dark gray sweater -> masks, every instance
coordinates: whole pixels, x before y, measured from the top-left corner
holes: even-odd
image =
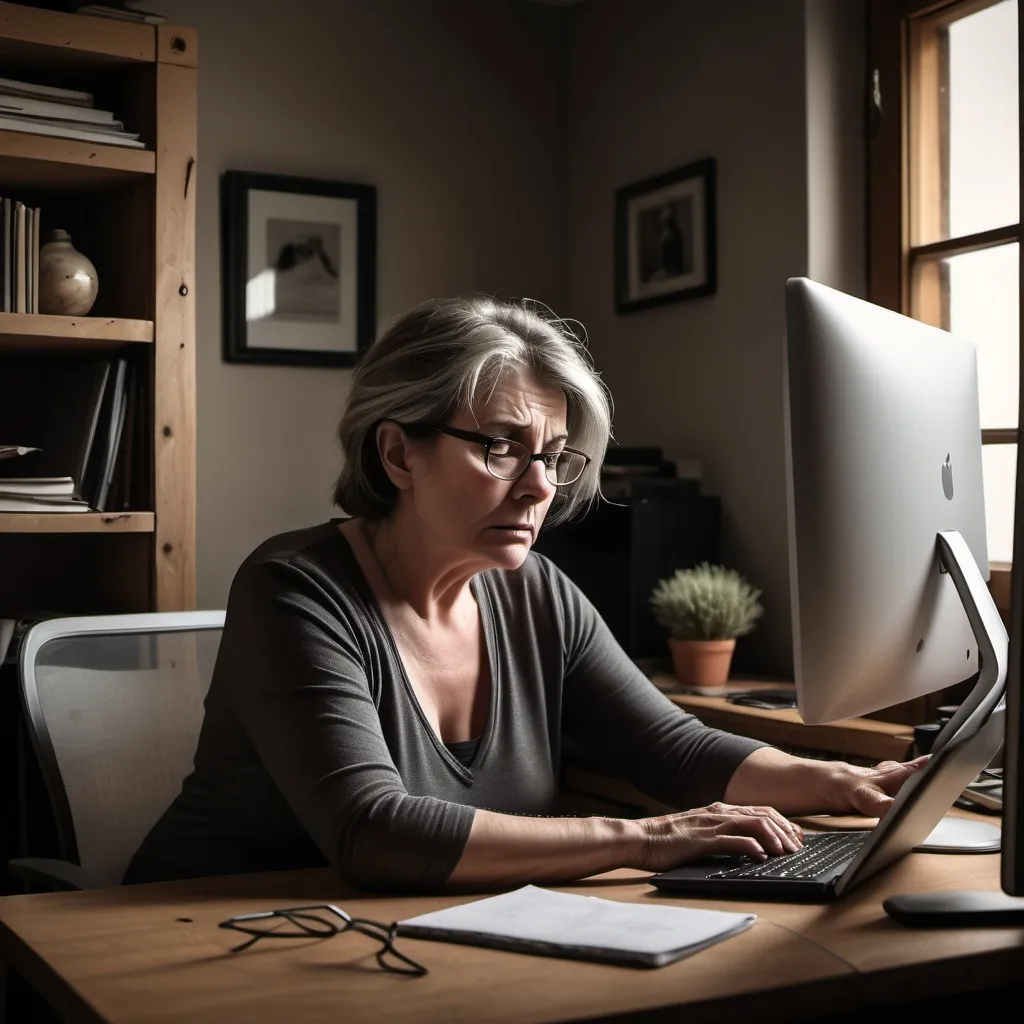
[[[736,765],[762,744],[708,728],[667,700],[624,653],[585,596],[548,559],[532,552],[518,571],[488,570],[472,580],[484,627],[492,684],[489,716],[470,769],[462,766],[429,726],[410,687],[388,625],[336,521],[269,539],[242,564],[233,583],[194,766],[179,795],[137,851],[124,880],[130,882],[331,864],[348,883],[364,888],[429,890],[442,886],[460,857],[477,807],[524,816],[557,814],[562,744],[567,737],[608,773],[629,780],[652,797],[681,809],[720,800]]]

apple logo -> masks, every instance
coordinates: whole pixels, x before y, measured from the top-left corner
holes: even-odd
[[[954,491],[952,467],[950,456],[948,453],[946,459],[942,467],[941,474],[943,492],[947,500],[952,500],[954,495]]]

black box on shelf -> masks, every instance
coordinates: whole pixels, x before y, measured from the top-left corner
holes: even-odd
[[[534,549],[548,557],[574,581],[595,606],[618,641],[632,658],[656,658],[666,654],[666,632],[653,618],[648,599],[657,582],[680,568],[689,568],[703,561],[719,561],[720,499],[692,493],[658,499],[620,499],[614,504],[600,504],[582,519],[541,532]]]

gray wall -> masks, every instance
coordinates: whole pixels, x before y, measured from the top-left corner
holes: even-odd
[[[866,163],[864,127],[868,84],[865,58],[865,11],[862,4],[848,0],[806,0],[806,95],[808,186],[808,274],[817,281],[861,297],[866,297],[865,197]]]
[[[722,496],[724,560],[744,572],[764,591],[765,616],[757,631],[737,646],[737,666],[754,663],[763,671],[791,671],[782,406],[785,279],[808,269],[808,193],[803,0],[730,0],[713,4],[650,0],[597,0],[578,11],[569,40],[567,124],[568,308],[588,325],[595,356],[615,397],[617,437],[622,444],[661,443],[672,458],[696,458],[703,466],[705,492]],[[612,215],[615,188],[710,155],[717,160],[718,294],[618,316],[613,308]]]
[[[199,148],[197,171],[198,606],[223,608],[233,573],[244,556],[267,536],[341,514],[329,501],[340,460],[333,435],[350,379],[350,370],[230,365],[221,361],[218,179],[226,168],[373,183],[379,191],[379,324],[425,297],[475,291],[534,296],[556,305],[564,290],[561,203],[561,11],[518,0],[288,0],[154,0],[145,6],[199,32]]]
[[[224,0],[150,0],[150,6],[200,32],[198,291],[199,377],[199,604],[222,607],[237,563],[260,539],[337,513],[328,501],[338,462],[332,434],[350,376],[348,371],[226,365],[220,359],[217,175],[229,168],[372,182],[379,188],[380,322],[426,296],[478,290],[538,297],[586,324],[596,361],[616,399],[616,437],[623,444],[657,443],[675,459],[696,458],[703,464],[705,491],[723,499],[723,558],[763,588],[766,617],[737,650],[737,666],[786,675],[791,671],[782,397],[785,279],[802,273],[859,294],[863,288],[862,0],[593,0],[563,9],[515,0],[247,0],[242,7]],[[717,295],[618,317],[613,307],[612,220],[615,188],[707,156],[717,158],[719,285]]]

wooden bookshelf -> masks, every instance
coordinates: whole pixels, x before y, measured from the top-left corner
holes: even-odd
[[[195,606],[195,321],[194,270],[197,40],[194,30],[165,24],[152,26],[38,9],[0,1],[0,65],[6,78],[92,92],[97,107],[109,109],[145,142],[142,149],[0,129],[0,193],[42,209],[42,233],[62,227],[97,267],[100,285],[95,307],[84,318],[0,312],[0,377],[6,360],[119,356],[128,359],[145,386],[139,388],[140,411],[132,437],[133,493],[116,509],[93,513],[0,514],[0,616],[18,617],[39,607],[66,612],[176,610]],[[2,443],[26,443],[5,436]]]

